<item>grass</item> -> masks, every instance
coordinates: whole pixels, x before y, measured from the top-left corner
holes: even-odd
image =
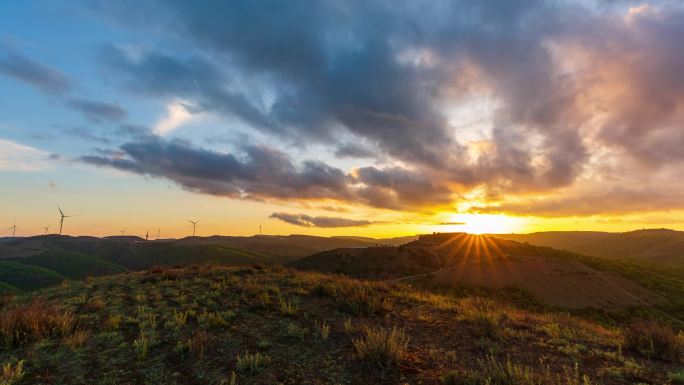
[[[42,299],[35,299],[29,305],[5,309],[0,314],[0,341],[7,347],[15,347],[29,342],[42,340],[51,337],[65,337],[70,335],[76,324],[76,318],[69,312],[64,312],[54,306],[46,304]]]
[[[404,331],[400,330],[395,327],[391,329],[366,327],[364,330],[364,335],[360,338],[353,340],[354,347],[359,358],[374,367],[386,369],[399,364],[403,359],[407,349],[408,339],[405,335]]]
[[[626,329],[609,328],[566,314],[522,310],[495,300],[426,292],[401,284],[361,281],[330,275],[299,272],[285,268],[197,266],[186,268],[170,268],[76,281],[34,293],[4,297],[0,314],[0,364],[7,365],[8,377],[17,384],[209,384],[423,384],[551,384],[574,385],[594,384],[677,383],[682,365],[643,354],[623,343]]]
[[[9,362],[2,365],[2,371],[0,374],[0,385],[12,385],[17,383],[23,379],[24,375],[24,360],[13,363],[15,364]]]
[[[14,288],[21,290],[32,290],[57,285],[67,278],[51,270],[42,267],[23,264],[4,260],[0,260],[0,281]]]
[[[653,321],[642,321],[634,322],[625,329],[625,347],[633,350],[648,358],[665,360],[673,362],[679,362],[684,363],[684,335],[679,335],[671,328]]]
[[[267,355],[262,354],[258,352],[256,353],[246,353],[243,355],[238,355],[236,359],[236,368],[238,372],[254,374],[260,371],[270,364],[271,358]]]

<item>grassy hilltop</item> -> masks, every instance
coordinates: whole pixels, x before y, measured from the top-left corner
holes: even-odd
[[[683,336],[656,324],[640,323],[624,328],[608,328],[564,314],[525,311],[492,299],[478,296],[440,295],[389,281],[364,281],[318,273],[307,273],[280,267],[209,267],[165,268],[65,283],[54,288],[3,300],[0,315],[0,384],[405,384],[589,384],[682,383]]]

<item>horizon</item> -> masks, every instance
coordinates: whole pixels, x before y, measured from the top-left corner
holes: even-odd
[[[59,206],[66,213],[63,235],[127,235],[178,238],[193,234],[189,220],[198,221],[196,233],[234,236],[271,235],[359,236],[385,238],[435,233],[518,234],[551,231],[601,231],[617,233],[647,229],[684,230],[684,50],[684,3],[666,0],[616,2],[553,0],[466,2],[460,0],[398,3],[392,1],[299,3],[135,1],[58,0],[3,3],[0,12],[0,237],[39,235],[59,231]]]
[[[576,233],[595,232],[613,234],[621,234],[650,231],[665,231],[680,232],[682,231],[666,228],[642,228],[623,231],[597,231],[575,230],[558,230],[529,232],[495,233],[473,233],[457,231],[450,231],[426,233],[407,234],[389,237],[373,237],[365,235],[320,235],[300,233],[264,234],[239,235],[231,234],[206,234],[190,235],[175,237],[164,237],[156,238],[156,234],[150,234],[149,239],[145,239],[145,234],[116,234],[102,235],[80,234],[61,234],[55,233],[8,236],[0,236],[0,239],[12,239],[42,237],[69,237],[73,238],[84,237],[89,237],[102,239],[111,238],[138,238],[145,241],[162,241],[191,239],[195,238],[199,239],[217,237],[275,237],[304,236],[330,238],[362,238],[380,240],[388,239],[416,237],[439,234],[444,235],[459,235],[464,234],[470,236],[488,236],[495,237],[498,235],[527,235],[543,233]]]

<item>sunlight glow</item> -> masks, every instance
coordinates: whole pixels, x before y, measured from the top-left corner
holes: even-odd
[[[457,214],[451,216],[448,222],[454,224],[444,225],[435,231],[444,232],[466,232],[472,234],[497,233],[507,233],[520,232],[524,227],[523,218],[512,217],[503,215],[483,214]],[[457,224],[462,222],[464,224]]]

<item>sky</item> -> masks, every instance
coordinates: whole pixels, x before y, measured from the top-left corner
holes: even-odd
[[[198,220],[197,235],[224,234],[283,234],[397,236],[438,231],[457,231],[501,233],[558,230],[622,231],[663,227],[684,230],[684,5],[679,1],[518,0],[236,1],[133,0],[109,1],[72,0],[1,2],[0,6],[0,227],[17,226],[17,236],[59,231],[58,205],[66,214],[64,234],[184,236],[193,232],[189,220]]]

